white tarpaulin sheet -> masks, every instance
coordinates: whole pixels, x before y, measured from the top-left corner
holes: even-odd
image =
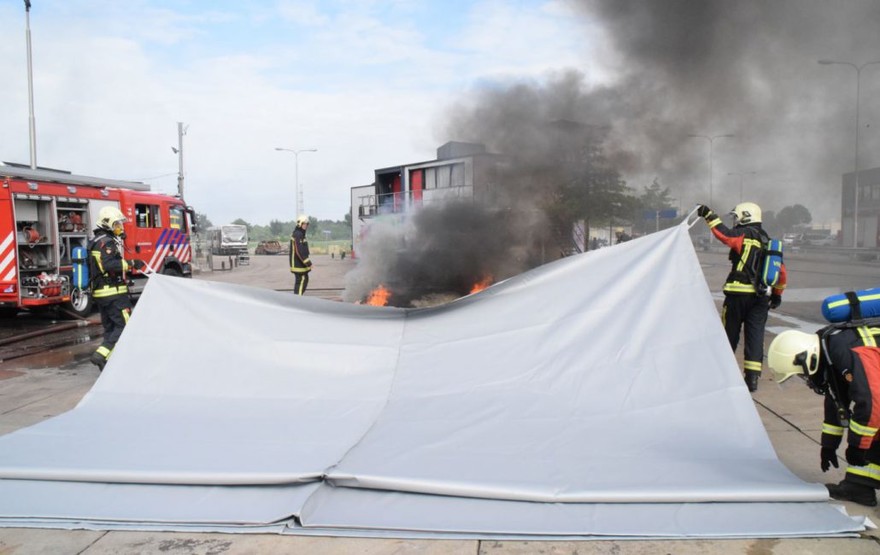
[[[684,225],[640,239],[549,264],[442,307],[406,310],[353,305],[205,281],[153,276],[108,366],[89,394],[71,412],[0,438],[0,525],[115,526],[245,531],[287,521],[287,530],[350,533],[570,537],[717,537],[819,535],[860,530],[860,526],[828,505],[825,487],[800,481],[778,461],[744,385]]]

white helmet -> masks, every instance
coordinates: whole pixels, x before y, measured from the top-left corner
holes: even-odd
[[[781,383],[795,375],[802,375],[806,378],[814,376],[819,369],[820,341],[818,335],[806,333],[795,330],[788,330],[777,335],[771,343],[768,350],[768,365],[773,371],[777,382]]]
[[[127,220],[121,211],[117,208],[113,206],[105,206],[99,210],[97,223],[98,227],[112,232],[116,235],[121,235],[123,232],[123,225]]]
[[[761,209],[757,204],[750,202],[744,202],[735,206],[730,213],[734,216],[736,226],[737,225],[742,225],[762,222],[762,213]]]
[[[296,220],[296,227],[300,227],[304,224],[308,224],[310,221],[309,216],[305,214],[301,214]]]

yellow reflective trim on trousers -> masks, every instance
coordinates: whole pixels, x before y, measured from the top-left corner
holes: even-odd
[[[860,335],[864,346],[873,347],[877,346],[876,342],[874,338],[875,332],[880,333],[880,328],[870,328],[866,326],[858,327],[858,332]]]
[[[127,324],[130,318],[131,313],[129,309],[125,309],[121,311],[125,323]]]
[[[92,292],[92,298],[102,298],[122,294],[126,294],[128,291],[127,286],[123,285],[113,287],[104,287],[97,289]]]
[[[755,293],[756,291],[754,285],[750,284],[746,284],[739,282],[733,282],[729,283],[726,283],[723,288],[723,291],[727,292],[740,293]]]
[[[855,475],[861,476],[880,481],[880,466],[870,463],[868,465],[859,467],[855,466],[849,466],[846,471],[847,473],[851,473]]]
[[[745,360],[743,365],[745,370],[758,371],[762,370],[762,361],[751,361]]]
[[[880,294],[870,294],[872,295],[858,296],[857,297],[860,302],[876,300],[880,299]],[[845,298],[840,300],[829,303],[828,306],[830,308],[834,308],[848,304],[849,304],[849,299]]]
[[[96,354],[97,353],[105,358],[105,359],[109,357],[112,351],[112,350],[102,345],[103,346],[99,346],[96,350]]]
[[[822,429],[822,433],[835,436],[843,436],[845,428],[827,423],[823,423]]]
[[[851,419],[849,423],[849,429],[857,435],[870,437],[876,435],[879,429],[859,424],[859,423]]]

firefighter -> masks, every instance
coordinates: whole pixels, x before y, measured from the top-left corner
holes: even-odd
[[[300,215],[296,221],[296,225],[292,233],[290,241],[290,271],[295,275],[294,293],[298,295],[303,295],[307,288],[309,281],[309,274],[312,266],[306,234],[309,224],[309,217],[306,215]]]
[[[100,313],[104,333],[102,343],[91,356],[90,361],[99,367],[99,371],[103,369],[131,314],[132,304],[128,290],[126,276],[131,266],[137,269],[145,268],[145,264],[139,260],[126,261],[123,256],[124,250],[123,245],[125,216],[115,207],[106,205],[100,210],[94,236],[88,245],[91,293]]]
[[[876,346],[880,328],[866,326],[842,328],[833,324],[813,334],[792,330],[781,332],[771,343],[768,350],[768,364],[780,383],[795,375],[801,376],[814,392],[824,395],[824,417],[821,440],[820,467],[824,473],[832,466],[839,468],[837,453],[845,432],[848,436],[845,457],[848,466],[843,480],[837,484],[825,484],[832,498],[851,501],[866,506],[877,506],[875,490],[880,487],[880,439],[877,432],[880,427],[880,414],[875,405],[880,403],[880,350]]]
[[[735,351],[739,341],[741,329],[744,329],[744,380],[750,392],[756,392],[762,369],[764,332],[769,309],[780,306],[782,293],[786,283],[786,274],[784,264],[780,270],[779,282],[772,289],[768,299],[766,288],[761,282],[761,271],[760,264],[763,259],[763,250],[769,239],[761,224],[762,216],[760,206],[750,202],[737,204],[731,212],[734,218],[734,228],[730,229],[722,223],[721,218],[705,205],[698,205],[698,215],[704,218],[714,236],[730,248],[729,256],[732,266],[723,288],[725,298],[722,310],[722,320],[731,348]]]

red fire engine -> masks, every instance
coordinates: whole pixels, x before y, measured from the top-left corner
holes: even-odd
[[[180,198],[152,192],[147,184],[74,175],[63,171],[25,168],[0,164],[0,314],[13,314],[19,310],[59,305],[78,315],[89,314],[92,304],[87,287],[75,287],[72,278],[74,266],[73,252],[76,247],[87,247],[100,208],[110,205],[115,206],[126,216],[124,245],[126,258],[143,260],[148,267],[143,271],[191,277],[190,227],[195,214]],[[142,290],[147,276],[133,271],[131,291],[136,294]]]

